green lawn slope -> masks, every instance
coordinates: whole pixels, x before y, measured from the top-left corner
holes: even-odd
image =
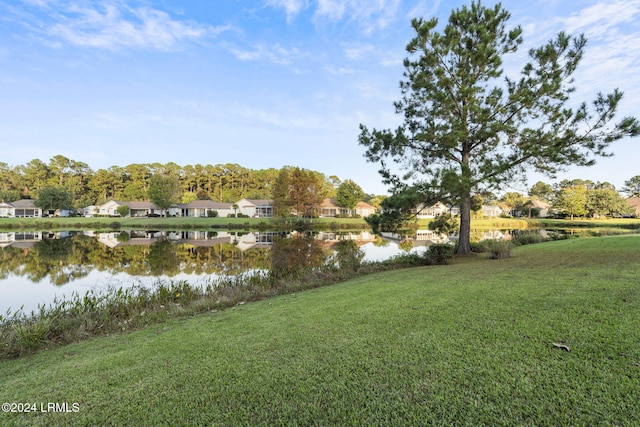
[[[0,363],[0,402],[35,403],[36,413],[0,413],[0,425],[156,426],[163,425],[487,425],[494,426],[533,425],[640,425],[640,236],[575,239],[518,247],[510,259],[490,260],[481,255],[458,258],[451,265],[408,269],[369,275],[336,285],[237,306],[233,309],[158,324],[141,331],[99,338]],[[48,403],[67,403],[70,412],[47,412]]]

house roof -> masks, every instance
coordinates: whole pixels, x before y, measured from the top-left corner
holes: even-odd
[[[232,203],[225,203],[215,202],[211,200],[196,200],[186,204],[181,204],[180,207],[188,209],[202,208],[209,209],[232,209]]]
[[[273,205],[273,200],[265,199],[242,199],[241,201],[245,201],[255,206],[269,206]]]
[[[16,208],[36,208],[35,203],[34,205],[35,200],[33,199],[21,199],[10,203],[12,206]]]
[[[127,202],[115,201],[120,205],[125,205],[127,206],[131,209],[156,209],[156,205],[151,202],[145,201],[125,201]]]
[[[640,209],[640,198],[629,198],[628,197],[627,202],[631,207],[638,209]]]
[[[324,199],[323,199],[319,206],[319,207],[324,208],[338,208],[340,207],[336,204],[334,199],[326,198]]]
[[[374,209],[375,211],[375,207],[365,202],[361,201],[357,203],[356,208],[357,209]]]
[[[499,209],[501,211],[503,210],[500,206],[496,205],[482,205],[482,209],[485,210],[490,210]]]
[[[550,208],[551,205],[548,203],[541,200],[533,199],[530,201],[532,208],[546,209]]]

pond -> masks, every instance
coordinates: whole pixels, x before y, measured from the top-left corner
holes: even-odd
[[[268,270],[275,266],[286,269],[296,265],[319,266],[335,257],[341,241],[353,241],[363,253],[363,261],[381,261],[403,253],[420,252],[433,243],[442,243],[455,240],[456,236],[439,235],[429,230],[418,230],[408,241],[402,236],[383,233],[383,239],[369,231],[347,232],[324,231],[299,233],[295,232],[267,231],[262,232],[118,230],[106,232],[85,231],[25,232],[0,232],[0,316],[18,310],[29,313],[40,305],[69,298],[75,293],[81,296],[88,291],[100,293],[109,289],[138,286],[151,288],[157,284],[172,281],[186,281],[193,286],[205,286],[223,277]],[[509,239],[519,233],[532,231],[550,237],[546,230],[472,230],[472,241]],[[297,247],[280,243],[289,241],[293,237],[305,237],[305,246]],[[576,230],[554,230],[553,233],[581,233]]]
[[[268,270],[276,261],[282,264],[310,262],[322,263],[334,255],[336,245],[343,240],[353,240],[364,253],[363,261],[380,261],[401,253],[418,251],[429,242],[416,240],[412,245],[400,247],[396,241],[379,238],[370,232],[319,232],[301,234],[312,246],[311,250],[305,250],[304,259],[295,259],[297,254],[289,249],[280,256],[274,253],[277,241],[294,237],[300,237],[301,233],[265,232],[185,231],[144,231],[135,230],[104,232],[80,231],[32,232],[0,232],[0,315],[20,309],[27,314],[42,304],[50,304],[56,299],[70,298],[73,293],[83,295],[88,291],[100,292],[111,288],[128,287],[136,285],[151,287],[160,282],[185,280],[194,285],[205,285],[222,276],[231,276],[258,270]]]

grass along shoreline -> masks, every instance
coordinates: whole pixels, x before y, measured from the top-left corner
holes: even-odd
[[[564,240],[515,248],[513,258],[489,261],[484,255],[456,258],[451,266],[421,267],[370,274],[330,286],[244,304],[228,310],[168,321],[130,333],[101,337],[14,360],[0,362],[0,394],[6,402],[76,402],[80,409],[74,413],[0,413],[0,425],[15,425],[389,425],[640,425],[640,287],[640,236],[621,236]]]
[[[217,311],[250,301],[255,301],[279,295],[332,284],[358,276],[386,270],[418,265],[431,265],[448,263],[453,255],[453,247],[448,245],[436,245],[422,254],[402,254],[380,262],[361,263],[360,252],[354,242],[346,241],[341,243],[346,250],[326,264],[316,267],[290,266],[285,268],[243,273],[239,275],[219,277],[202,286],[194,286],[186,281],[158,281],[152,289],[138,285],[128,288],[112,288],[100,293],[89,291],[82,295],[74,292],[70,298],[39,305],[37,309],[27,314],[20,309],[0,314],[0,360],[14,358],[102,335],[139,329],[151,324],[208,311]]]
[[[195,229],[199,230],[216,229],[272,229],[300,227],[326,229],[369,229],[370,227],[363,218],[319,218],[284,221],[280,219],[266,218],[198,218],[188,217],[166,218],[100,218],[70,217],[68,218],[0,218],[0,230],[30,230],[39,229],[43,230],[64,229],[108,229],[113,228],[132,229]],[[566,220],[539,218],[526,219],[508,218],[485,218],[471,220],[472,228],[479,229],[573,228],[593,228],[604,227],[640,230],[640,219],[586,219]],[[419,228],[427,228],[431,220],[427,219],[418,219]]]
[[[30,230],[39,229],[43,230],[66,229],[190,229],[198,230],[217,229],[250,229],[257,230],[290,229],[298,227],[311,229],[316,228],[326,229],[330,228],[343,229],[370,229],[369,225],[361,218],[317,218],[286,221],[268,218],[195,218],[191,217],[161,218],[100,218],[70,217],[68,218],[0,218],[0,230]]]

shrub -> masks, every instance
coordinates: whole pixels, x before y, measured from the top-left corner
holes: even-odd
[[[514,246],[512,242],[507,240],[490,240],[486,242],[489,249],[491,259],[500,259],[509,258],[511,255],[511,251]]]
[[[514,235],[512,239],[512,243],[516,246],[531,244],[540,243],[546,241],[546,239],[539,232],[535,231],[524,231]]]
[[[447,244],[433,244],[427,250],[424,255],[425,260],[428,265],[443,265],[448,264],[453,257],[455,249],[455,247],[451,245]]]
[[[486,240],[482,240],[484,241],[475,242],[471,242],[471,251],[477,253],[484,253],[489,252],[488,242],[490,242]]]

